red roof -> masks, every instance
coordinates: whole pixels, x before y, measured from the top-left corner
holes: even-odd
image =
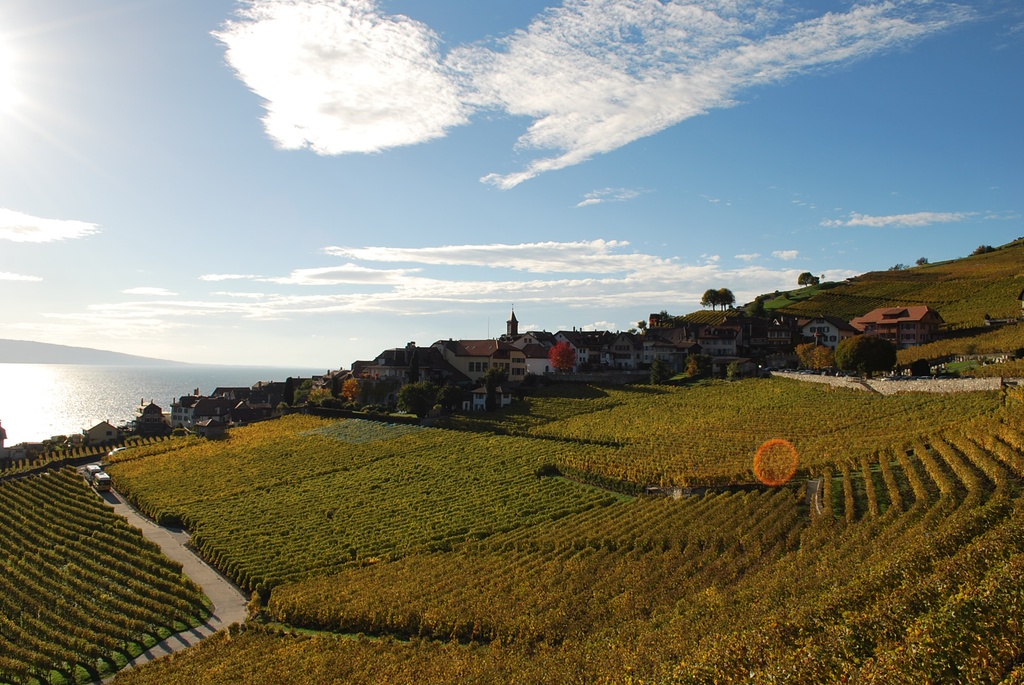
[[[852,320],[851,324],[858,327],[871,323],[875,324],[907,322],[919,322],[929,318],[934,318],[937,322],[942,323],[941,317],[937,312],[927,305],[916,305],[918,306],[879,308]]]

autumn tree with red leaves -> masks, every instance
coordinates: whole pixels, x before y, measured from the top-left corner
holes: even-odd
[[[564,341],[553,346],[549,352],[549,360],[554,368],[561,372],[568,372],[574,369],[576,362],[576,352],[572,345]]]

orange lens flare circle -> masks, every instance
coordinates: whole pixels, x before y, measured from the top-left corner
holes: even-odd
[[[798,469],[798,454],[796,449],[789,441],[782,439],[772,439],[763,443],[757,450],[754,460],[754,473],[761,482],[770,486],[777,486],[782,485],[792,479]]]

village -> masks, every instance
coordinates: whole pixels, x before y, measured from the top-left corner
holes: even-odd
[[[405,409],[399,397],[404,386],[425,382],[449,390],[440,411],[480,411],[488,408],[488,396],[494,408],[508,406],[524,387],[551,380],[619,385],[649,380],[652,366],[659,365],[670,375],[686,372],[698,359],[704,372],[713,377],[744,377],[764,374],[771,369],[795,369],[805,365],[797,354],[799,346],[812,346],[832,354],[841,342],[858,335],[877,336],[903,348],[936,341],[944,320],[929,306],[879,308],[849,322],[830,315],[804,319],[789,315],[753,316],[740,309],[696,313],[687,317],[673,317],[664,312],[653,314],[629,331],[588,330],[520,331],[515,310],[510,313],[504,334],[494,339],[447,339],[423,347],[413,342],[381,351],[374,359],[353,362],[351,367],[311,377],[259,382],[250,387],[219,387],[206,396],[197,389],[172,401],[168,412],[154,402],[139,404],[135,421],[120,427],[104,421],[69,438],[75,446],[116,445],[129,436],[152,437],[189,433],[211,438],[221,438],[228,427],[248,424],[300,409],[333,412],[371,411],[386,414]],[[26,443],[4,449],[0,427],[0,458],[29,458],[46,447],[41,443]],[[501,385],[489,387],[484,377],[497,368]]]

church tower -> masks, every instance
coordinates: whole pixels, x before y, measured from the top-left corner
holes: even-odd
[[[510,318],[507,322],[506,336],[511,339],[515,338],[519,335],[518,328],[518,321],[516,318],[513,308]]]

